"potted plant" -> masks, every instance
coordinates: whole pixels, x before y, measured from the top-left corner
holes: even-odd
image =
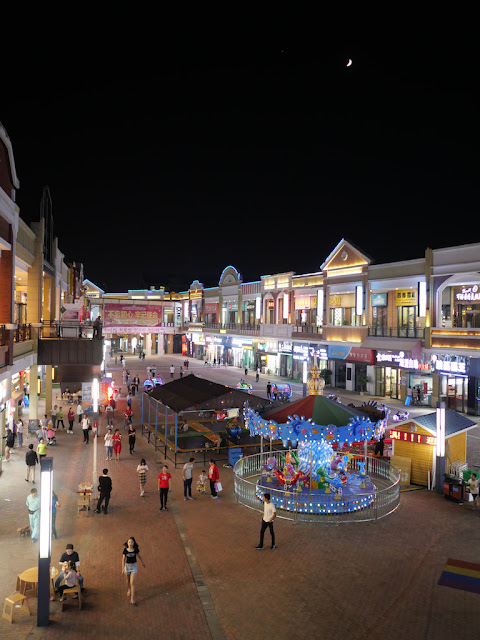
[[[325,383],[325,386],[329,386],[331,382],[332,371],[327,368],[320,370],[320,377],[324,379]]]
[[[360,391],[360,395],[364,395],[365,393],[366,384],[370,381],[367,375],[363,373],[359,373],[357,376],[357,382],[360,386],[361,390]]]

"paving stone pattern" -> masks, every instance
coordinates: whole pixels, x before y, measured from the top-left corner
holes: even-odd
[[[78,482],[92,478],[92,445],[83,445],[80,426],[75,425],[76,434],[57,433],[58,445],[48,450],[54,459],[54,484],[61,503],[57,518],[58,540],[53,542],[53,562],[57,562],[67,543],[72,542],[80,555],[86,590],[82,612],[70,600],[61,613],[58,603],[52,603],[50,627],[37,630],[35,620],[16,610],[14,624],[0,620],[0,639],[89,638],[151,638],[199,640],[285,638],[377,640],[382,638],[411,639],[478,638],[480,596],[436,584],[448,557],[480,564],[480,511],[473,512],[467,503],[461,506],[425,490],[402,493],[399,512],[378,523],[332,526],[296,524],[277,518],[275,524],[278,549],[272,552],[267,530],[264,551],[257,551],[261,514],[236,504],[233,492],[232,470],[219,466],[224,490],[217,501],[195,494],[195,501],[184,501],[181,471],[168,462],[173,478],[169,512],[160,512],[155,480],[164,457],[139,436],[134,456],[130,456],[125,434],[120,462],[105,462],[104,448],[99,441],[98,470],[107,464],[114,486],[109,515],[77,513],[75,492]],[[0,535],[1,547],[0,599],[14,591],[17,573],[36,564],[38,548],[29,538],[18,538],[15,529],[28,523],[25,501],[31,486],[25,482],[24,450],[14,450],[11,463],[4,463],[0,484]],[[132,534],[138,541],[147,569],[139,565],[136,606],[130,605],[121,568],[123,542]],[[193,372],[231,384],[239,376],[238,371],[208,371],[191,361]],[[150,469],[144,498],[140,498],[135,466],[145,456]],[[169,380],[168,369],[172,361],[179,367],[183,357],[155,358],[158,373]],[[138,370],[142,382],[148,363],[129,356],[128,363],[133,376]],[[135,423],[139,421],[139,397],[134,398]],[[204,463],[200,461],[194,470],[194,485]],[[121,369],[119,363],[112,373],[120,380]],[[119,404],[119,416],[126,403],[124,397]],[[106,431],[101,417],[101,435]],[[35,611],[36,600],[28,600]]]

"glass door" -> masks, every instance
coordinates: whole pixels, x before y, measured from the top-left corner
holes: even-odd
[[[376,366],[375,369],[375,394],[380,397],[385,397],[385,371],[384,367]]]

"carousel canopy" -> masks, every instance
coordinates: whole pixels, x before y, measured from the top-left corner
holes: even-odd
[[[305,397],[280,409],[275,409],[262,413],[262,417],[269,420],[273,420],[279,424],[287,422],[289,416],[297,415],[303,416],[307,419],[312,419],[314,423],[321,425],[334,425],[338,427],[346,425],[352,417],[365,417],[368,415],[361,411],[336,402],[323,396],[312,396]]]

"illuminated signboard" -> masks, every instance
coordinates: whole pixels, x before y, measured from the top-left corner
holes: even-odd
[[[420,434],[408,431],[390,430],[390,438],[394,440],[410,442],[417,444],[423,444],[432,446],[436,446],[436,437],[423,434]]]
[[[480,301],[480,293],[479,288],[476,284],[472,287],[468,288],[462,288],[462,291],[456,294],[456,299],[460,301]]]

